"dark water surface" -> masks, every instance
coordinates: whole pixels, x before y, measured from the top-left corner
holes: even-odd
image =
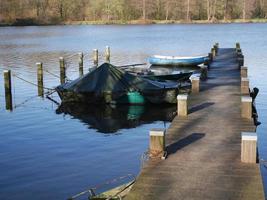
[[[103,183],[108,180],[131,173],[137,175],[140,169],[142,154],[148,149],[149,129],[154,128],[163,128],[168,126],[175,108],[147,107],[136,106],[115,108],[114,107],[90,108],[59,107],[47,99],[36,97],[38,88],[12,76],[13,90],[13,100],[16,108],[11,112],[5,110],[3,77],[1,73],[0,81],[0,199],[64,199],[87,188]],[[36,83],[36,62],[43,62],[44,68],[55,74],[59,74],[58,57],[65,56],[67,63],[67,74],[70,79],[78,77],[78,58],[77,53],[81,51],[85,53],[85,72],[92,64],[92,49],[98,48],[100,52],[100,63],[103,59],[104,49],[107,44],[111,47],[111,62],[116,65],[121,65],[146,62],[148,56],[154,54],[179,55],[207,54],[212,44],[219,42],[221,47],[234,47],[235,42],[239,41],[245,56],[245,63],[249,68],[249,77],[251,81],[251,87],[256,86],[261,90],[257,100],[257,107],[262,125],[258,127],[260,158],[267,159],[267,56],[267,24],[226,24],[224,25],[191,25],[103,26],[59,26],[37,27],[14,27],[0,28],[0,71],[11,69],[13,74],[30,81]],[[59,79],[45,72],[44,81],[46,87],[53,87],[59,84]],[[262,165],[263,180],[267,180],[267,169]],[[98,189],[102,191],[115,185],[109,185]]]

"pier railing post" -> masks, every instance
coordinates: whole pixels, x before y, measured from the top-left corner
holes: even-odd
[[[105,53],[106,62],[109,63],[110,63],[110,47],[108,46],[106,46]]]
[[[95,66],[98,66],[98,49],[94,49],[93,52],[93,61]]]
[[[200,89],[200,78],[198,77],[192,77],[191,80],[191,92],[194,94],[199,93]]]
[[[241,78],[247,78],[248,76],[248,68],[244,66],[241,66],[240,72]]]
[[[150,157],[162,157],[164,155],[165,149],[165,129],[151,129],[150,132],[150,142],[149,149]]]
[[[215,43],[216,44],[212,47],[215,49],[216,56],[218,54],[219,44],[220,43]]]
[[[84,57],[82,52],[81,52],[77,55],[79,55],[79,75],[80,77],[83,76],[83,61]]]
[[[38,96],[39,96],[43,97],[44,95],[44,91],[43,76],[43,64],[41,62],[37,62],[39,63],[36,63],[37,69],[37,75],[38,91]]]
[[[188,115],[188,95],[186,94],[179,94],[177,97],[177,115],[183,117],[184,117]]]
[[[59,58],[60,68],[60,83],[63,84],[65,83],[66,75],[65,62],[63,57],[61,57]]]
[[[249,79],[247,78],[242,77],[241,80],[241,94],[244,95],[248,95],[249,93]]]
[[[242,140],[241,143],[241,162],[248,163],[256,163],[257,159],[257,133],[251,132],[242,132],[241,135]]]
[[[13,108],[12,101],[12,92],[11,77],[11,71],[9,70],[4,70],[4,79],[5,93],[6,109],[6,110],[10,110],[10,112]]]
[[[251,119],[252,117],[252,98],[248,96],[242,96],[241,99],[241,117],[247,119]]]

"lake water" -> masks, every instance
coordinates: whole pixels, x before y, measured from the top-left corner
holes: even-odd
[[[12,75],[14,111],[10,112],[5,110],[3,76],[1,73],[0,81],[0,199],[65,199],[81,191],[104,183],[109,180],[129,174],[137,175],[140,170],[142,154],[148,149],[149,129],[154,128],[163,128],[168,126],[175,108],[131,107],[113,108],[109,107],[101,108],[63,108],[45,98],[37,97],[37,88],[17,78]],[[241,47],[245,56],[245,63],[249,68],[249,75],[251,87],[257,87],[261,90],[257,98],[257,104],[259,119],[262,123],[257,130],[259,137],[259,150],[260,158],[267,160],[267,72],[267,24],[223,24],[219,25],[146,25],[119,26],[115,25],[101,26],[58,26],[36,27],[0,27],[0,71],[11,69],[13,74],[32,82],[36,83],[36,62],[43,62],[44,68],[54,74],[59,74],[58,57],[65,56],[67,64],[67,76],[71,79],[78,77],[78,52],[85,52],[85,72],[92,64],[92,49],[97,48],[100,54],[100,63],[103,62],[105,45],[111,46],[111,63],[115,65],[121,65],[146,62],[148,56],[154,54],[179,55],[190,55],[207,54],[214,43],[219,42],[221,47],[233,47],[237,41],[241,43]],[[53,87],[59,84],[58,78],[44,71],[44,83],[46,87]],[[105,190],[128,180],[124,179],[117,182],[100,187],[97,192]],[[267,180],[267,169],[262,165],[263,180]],[[59,101],[58,97],[54,93],[53,98]]]

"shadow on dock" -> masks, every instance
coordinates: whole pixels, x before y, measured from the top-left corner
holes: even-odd
[[[191,135],[187,136],[186,137],[182,139],[177,141],[178,142],[173,143],[166,147],[166,152],[167,150],[168,155],[176,153],[177,151],[185,147],[186,146],[191,144],[203,138],[206,135],[203,133],[192,133]]]

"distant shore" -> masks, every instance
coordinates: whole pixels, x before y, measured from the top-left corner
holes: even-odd
[[[209,21],[207,20],[193,20],[189,21],[181,20],[131,20],[127,21],[121,20],[112,20],[106,21],[102,20],[94,21],[66,21],[54,23],[48,22],[38,22],[38,21],[23,19],[25,20],[19,20],[15,22],[9,23],[1,23],[0,21],[0,25],[1,27],[8,26],[39,26],[60,25],[140,25],[161,24],[220,24],[241,23],[267,23],[267,19],[250,19],[242,20],[244,19],[224,20]]]

